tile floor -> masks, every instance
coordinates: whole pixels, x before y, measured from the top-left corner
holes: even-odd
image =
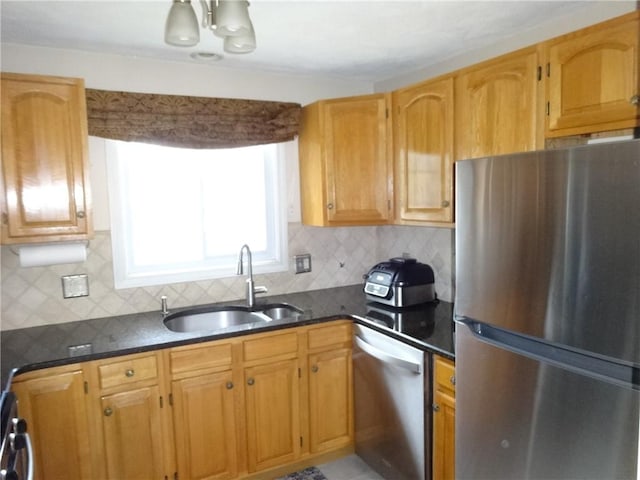
[[[385,480],[375,472],[365,463],[357,455],[353,454],[342,458],[332,462],[316,465],[328,480]]]

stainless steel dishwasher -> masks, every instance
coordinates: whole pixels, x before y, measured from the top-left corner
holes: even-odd
[[[430,466],[430,416],[425,413],[425,398],[430,398],[429,375],[429,356],[425,352],[363,325],[356,324],[354,331],[354,363],[356,452],[365,462],[387,480],[424,480],[431,477],[427,470]]]

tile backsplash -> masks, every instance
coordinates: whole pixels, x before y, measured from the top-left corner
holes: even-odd
[[[115,290],[113,280],[111,240],[109,231],[97,232],[89,244],[87,259],[84,263],[25,268],[20,267],[14,247],[1,246],[1,306],[0,329],[6,330],[149,311],[160,309],[160,297],[166,294],[170,308],[243,299],[246,278],[238,276],[211,280],[138,288]],[[433,268],[436,279],[436,290],[440,299],[453,301],[454,231],[450,229],[398,226],[326,228],[305,226],[298,223],[290,223],[288,230],[290,259],[296,254],[311,253],[313,272],[295,275],[292,260],[288,272],[255,275],[256,285],[266,285],[270,294],[304,291],[361,283],[364,274],[376,263],[407,253]],[[61,276],[87,273],[89,280],[89,296],[63,299]]]

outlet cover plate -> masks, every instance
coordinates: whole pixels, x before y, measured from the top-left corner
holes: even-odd
[[[295,273],[298,274],[303,273],[307,273],[312,271],[311,260],[311,255],[309,254],[294,255]]]
[[[89,295],[88,276],[87,274],[79,274],[75,275],[62,276],[62,280],[63,298],[75,298]]]

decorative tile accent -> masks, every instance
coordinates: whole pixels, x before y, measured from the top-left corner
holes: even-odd
[[[161,295],[166,295],[172,308],[223,301],[234,301],[244,298],[245,278],[237,276],[220,279],[149,287],[115,290],[113,280],[110,232],[97,232],[89,245],[87,259],[85,263],[25,268],[19,266],[18,257],[8,245],[0,247],[1,275],[1,330],[6,330],[159,310]],[[445,301],[453,301],[453,251],[454,231],[450,229],[402,226],[356,227],[329,228],[306,226],[292,222],[289,226],[289,257],[303,253],[312,254],[312,272],[295,275],[292,261],[288,272],[255,275],[256,284],[267,286],[270,295],[275,295],[357,284],[363,282],[363,275],[375,264],[406,252],[434,269],[438,296]],[[90,296],[64,299],[62,295],[61,276],[88,273]]]

